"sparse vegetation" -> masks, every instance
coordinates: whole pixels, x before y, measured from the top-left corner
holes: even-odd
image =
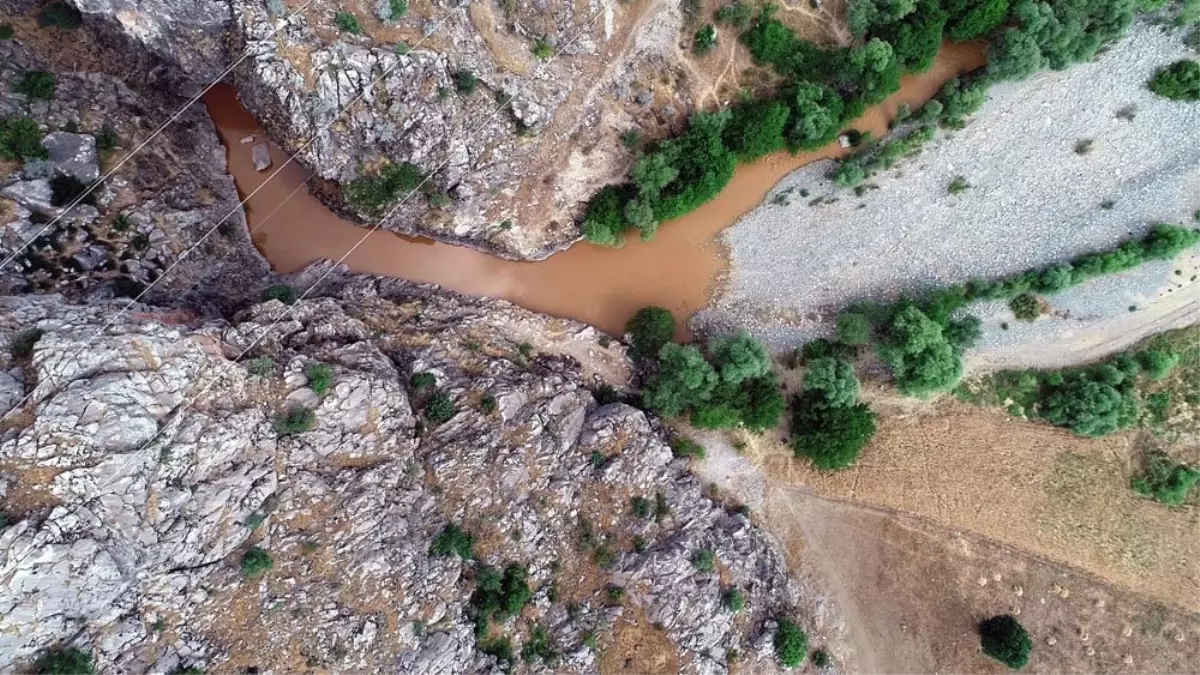
[[[775,652],[778,659],[785,668],[794,668],[800,665],[807,656],[808,638],[806,632],[790,619],[785,617],[777,617],[778,627],[773,642]]]
[[[743,29],[748,26],[754,14],[754,8],[749,4],[737,0],[727,5],[721,7],[714,12],[714,20],[719,23],[738,29]]]
[[[14,86],[13,90],[32,99],[51,100],[54,95],[56,84],[56,79],[53,73],[43,71],[29,70],[24,72],[21,78]]]
[[[290,305],[294,304],[298,298],[296,290],[289,285],[283,284],[276,284],[269,287],[263,292],[262,297],[264,301],[277,300],[285,304]]]
[[[88,653],[73,647],[63,647],[59,646],[46,651],[34,662],[31,672],[40,675],[91,675],[94,671],[92,656]]]
[[[681,436],[677,436],[671,440],[670,445],[672,452],[674,456],[687,458],[702,459],[706,456],[706,450],[702,445],[692,439]]]
[[[474,556],[473,547],[475,537],[454,523],[448,523],[433,540],[429,550],[430,555],[438,557],[458,556],[461,560],[472,560]]]
[[[279,436],[283,437],[307,432],[315,426],[316,418],[315,414],[312,410],[302,406],[294,406],[275,422],[275,429]]]
[[[1150,90],[1159,95],[1172,100],[1181,101],[1200,101],[1200,62],[1189,60],[1181,60],[1159,70],[1148,83]]]
[[[245,552],[241,560],[241,570],[244,577],[251,578],[259,576],[274,566],[274,561],[268,552],[259,546],[253,546]]]
[[[48,151],[42,144],[43,135],[36,121],[28,117],[5,117],[0,119],[0,159],[14,161],[33,159],[47,159],[49,155]]]
[[[256,376],[266,376],[273,375],[277,369],[277,364],[274,358],[263,356],[254,359],[250,361],[247,368],[249,373]]]
[[[1032,640],[1024,628],[1015,617],[1008,615],[999,615],[983,621],[978,626],[983,653],[1014,669],[1019,669],[1027,665],[1032,649]]]
[[[57,28],[63,30],[73,30],[79,28],[82,24],[82,14],[67,2],[55,1],[46,5],[39,13],[37,18],[39,26]]]
[[[343,9],[337,12],[335,16],[335,23],[338,29],[344,32],[354,35],[361,35],[363,31],[359,21],[353,13]]]
[[[963,176],[957,176],[952,180],[947,189],[950,194],[959,194],[970,188],[971,186]]]
[[[560,653],[553,647],[548,632],[540,625],[534,627],[529,639],[522,648],[522,659],[527,662],[532,663],[539,660],[549,666],[556,665]]]
[[[394,202],[404,193],[410,194],[422,185],[426,178],[417,166],[406,162],[398,164],[387,164],[373,173],[360,171],[360,176],[346,184],[344,193],[347,203],[356,209],[368,215],[375,216],[381,215],[384,208]]]
[[[554,47],[544,38],[537,40],[532,50],[535,57],[542,61],[546,61],[552,58],[554,54]]]
[[[1143,471],[1132,478],[1130,486],[1136,493],[1149,497],[1167,506],[1179,506],[1184,503],[1194,487],[1200,480],[1200,470],[1174,461],[1166,454],[1159,452],[1151,452],[1146,457]]]

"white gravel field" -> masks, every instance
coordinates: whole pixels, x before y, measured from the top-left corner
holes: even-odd
[[[1140,23],[1094,62],[993,87],[988,101],[963,131],[943,132],[921,152],[867,182],[876,187],[857,197],[852,190],[837,189],[825,177],[833,163],[823,162],[800,169],[781,181],[761,205],[723,233],[733,262],[724,294],[694,320],[698,328],[744,327],[783,349],[829,331],[831,317],[846,303],[982,277],[997,277],[1114,246],[1129,237],[1142,235],[1154,222],[1196,223],[1192,216],[1200,207],[1200,104],[1173,102],[1154,95],[1144,85],[1157,68],[1181,58],[1198,58],[1181,43],[1182,33]],[[1200,288],[1195,281],[1195,252],[1188,252],[1174,263],[1156,264],[1048,297],[1056,316],[1019,326],[1004,306],[974,305],[986,326],[981,354],[1047,344],[1088,331],[1124,326],[1170,313],[1174,324],[1200,321]],[[947,186],[960,175],[972,186],[956,196],[948,193]],[[788,190],[788,206],[772,204],[772,196]],[[1091,151],[1076,153],[1077,142],[1092,139]],[[819,196],[837,199],[833,204],[808,205]],[[1133,110],[1132,121],[1116,115],[1121,110]]]

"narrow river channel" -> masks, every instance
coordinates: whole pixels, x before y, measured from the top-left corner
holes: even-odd
[[[609,249],[582,242],[541,262],[514,262],[464,247],[378,230],[344,261],[353,272],[404,278],[417,282],[432,283],[463,293],[504,299],[537,312],[580,320],[619,335],[629,317],[644,305],[668,307],[683,323],[716,293],[729,265],[717,235],[757,205],[779,180],[802,165],[844,154],[835,142],[818,151],[796,154],[779,153],[738,168],[731,182],[718,197],[686,216],[663,224],[650,243],[633,236],[622,249]],[[246,203],[247,216],[256,246],[278,272],[291,274],[320,259],[339,259],[363,236],[365,228],[333,214],[304,187],[310,174],[293,162]],[[204,99],[227,149],[229,168],[243,197],[257,189],[288,156],[272,145],[273,168],[260,174],[253,168],[252,144],[240,142],[248,135],[264,133],[255,119],[238,101],[234,88],[224,85],[213,88]],[[929,71],[903,78],[900,91],[863,115],[853,126],[881,138],[900,104],[916,109],[934,95],[946,80],[983,65],[984,51],[979,44],[946,45]]]

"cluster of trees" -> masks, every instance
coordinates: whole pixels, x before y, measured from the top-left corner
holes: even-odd
[[[876,414],[865,404],[857,402],[860,386],[851,363],[828,356],[808,361],[804,382],[804,392],[794,401],[791,425],[792,439],[791,444],[796,457],[805,456],[821,471],[834,471],[850,467],[876,432]]]
[[[752,431],[761,431],[775,427],[786,406],[778,381],[771,369],[771,359],[763,345],[745,333],[710,340],[703,350],[695,345],[681,345],[669,341],[675,330],[675,320],[664,308],[648,307],[639,311],[626,327],[634,353],[653,374],[648,378],[642,397],[643,405],[667,418],[688,414],[692,425],[704,429],[746,428]]]

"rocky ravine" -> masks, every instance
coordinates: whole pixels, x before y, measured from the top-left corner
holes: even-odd
[[[429,555],[430,542],[447,522],[457,522],[477,536],[476,554],[486,564],[527,564],[534,598],[521,615],[497,628],[519,647],[539,624],[563,656],[555,669],[592,672],[607,643],[636,628],[638,649],[688,672],[724,672],[732,649],[753,673],[776,669],[770,643],[775,614],[795,610],[800,599],[779,554],[747,516],[703,496],[701,485],[671,453],[656,422],[625,404],[597,405],[579,363],[565,354],[594,353],[593,372],[619,375],[627,366],[622,348],[588,327],[535,315],[505,304],[462,299],[401,282],[351,279],[334,296],[304,301],[279,325],[268,327],[286,308],[277,301],[251,306],[229,324],[143,306],[78,354],[114,307],[105,304],[73,305],[54,295],[0,298],[0,331],[8,342],[34,326],[44,332],[28,359],[7,359],[2,375],[4,410],[28,390],[33,402],[5,419],[0,437],[0,473],[7,527],[0,535],[0,670],[16,667],[52,645],[65,643],[91,650],[101,671],[165,671],[191,665],[221,672],[251,668],[296,672],[317,668],[441,673],[496,670],[496,661],[478,651],[465,607],[473,587],[474,565]],[[431,372],[455,406],[450,420],[434,425],[423,413],[432,393],[409,386],[412,373]],[[283,411],[298,404],[315,410],[317,424],[305,433],[280,437],[273,424]],[[270,551],[275,567],[260,578],[243,578],[237,561],[252,543]],[[670,509],[660,520],[633,516],[629,499],[659,493]],[[332,365],[333,384],[323,395],[310,388],[305,366],[318,361]],[[747,610],[736,614],[723,607],[722,591],[734,583],[747,594]],[[701,547],[716,552],[717,572],[699,573],[690,560]],[[275,360],[262,376],[248,372],[249,356]],[[260,336],[264,338],[240,364],[228,360]],[[593,630],[601,643],[596,652],[582,643]],[[609,583],[626,589],[618,602],[605,590]],[[636,553],[635,535],[649,545]]]
[[[278,0],[72,0],[102,43],[126,45],[161,60],[160,80],[189,92],[216,80],[230,64],[241,98],[279,144],[325,181],[318,194],[341,213],[373,224],[375,214],[357,212],[343,201],[341,185],[388,162],[411,162],[433,176],[426,186],[384,222],[387,230],[423,234],[484,249],[509,258],[542,258],[579,238],[575,218],[594,190],[621,177],[633,157],[621,144],[620,135],[631,128],[654,138],[683,123],[707,83],[706,68],[719,72],[722,63],[698,64],[679,47],[686,23],[678,2],[619,3],[603,0],[576,2],[515,0],[503,3],[409,3],[405,16],[394,17],[388,0],[285,2]],[[467,71],[479,80],[474,93],[458,92],[454,74]],[[343,10],[354,15],[361,33],[339,29],[336,15]]]

